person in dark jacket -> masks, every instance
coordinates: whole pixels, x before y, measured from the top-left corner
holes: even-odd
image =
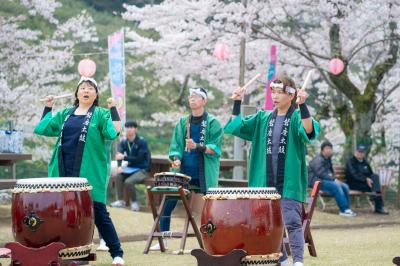
[[[380,183],[379,176],[373,172],[371,167],[365,158],[366,146],[362,144],[359,144],[353,156],[350,158],[346,164],[346,179],[348,184],[351,189],[360,191],[365,192],[375,192],[377,195],[370,197],[375,203],[375,213],[382,214],[388,214],[387,210],[384,206],[383,199],[381,193],[381,188]]]
[[[118,162],[118,167],[117,171],[118,175],[116,181],[117,194],[118,200],[110,204],[113,207],[125,207],[123,191],[124,186],[128,187],[128,191],[131,198],[131,211],[139,211],[139,205],[136,199],[135,184],[141,183],[144,179],[148,177],[150,154],[147,141],[137,133],[138,124],[134,121],[127,121],[125,124],[126,138],[120,142],[115,158]],[[121,168],[122,160],[129,162],[126,168]]]
[[[349,186],[346,184],[336,179],[335,178],[331,160],[333,149],[332,143],[326,140],[321,144],[321,153],[312,159],[309,164],[308,171],[310,183],[312,187],[317,180],[321,181],[321,191],[327,192],[334,197],[340,210],[339,215],[349,217],[353,217],[357,215],[350,209]]]

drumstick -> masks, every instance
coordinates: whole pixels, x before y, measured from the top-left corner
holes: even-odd
[[[313,69],[311,69],[307,74],[306,78],[301,88],[302,89],[304,90],[306,88],[308,83],[311,78],[311,75],[313,71]],[[300,97],[298,96],[297,95],[296,104],[300,101]]]
[[[64,94],[52,97],[54,98],[52,99],[58,99],[70,97],[74,94],[70,93],[67,93],[69,94]],[[42,101],[42,102],[47,100],[46,98],[43,98],[39,100]]]
[[[243,86],[239,89],[243,90],[246,90],[249,85],[250,85],[262,75],[260,74],[258,74],[255,76]],[[231,98],[233,98],[232,96]]]

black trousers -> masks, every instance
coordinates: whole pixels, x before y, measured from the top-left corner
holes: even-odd
[[[366,181],[364,182],[353,180],[352,180],[348,183],[351,190],[356,190],[364,192],[374,192],[380,194],[381,192],[381,188],[379,178],[380,177],[376,174],[372,174],[371,178],[373,182],[372,188],[369,187]],[[371,196],[371,198],[375,203],[375,210],[380,210],[384,205],[383,200],[381,195],[376,195],[378,196]]]

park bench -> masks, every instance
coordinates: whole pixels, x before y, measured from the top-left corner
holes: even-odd
[[[375,207],[369,199],[370,196],[373,196],[377,194],[373,192],[363,192],[356,190],[350,190],[349,193],[350,197],[354,198],[356,201],[356,207],[360,207],[360,200],[362,197],[366,197],[369,204],[372,210]],[[345,176],[345,167],[343,166],[336,165],[332,168],[334,169],[334,174],[335,178],[343,182],[345,182],[346,181]],[[328,193],[323,191],[319,191],[318,197],[322,206],[322,210],[325,210],[326,206],[325,198],[332,198],[332,195]]]

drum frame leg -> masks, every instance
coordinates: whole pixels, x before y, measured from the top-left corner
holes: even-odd
[[[27,247],[17,242],[10,242],[6,243],[5,247],[11,250],[11,265],[27,266],[46,265],[61,265],[61,259],[58,252],[66,247],[64,243],[58,242],[54,242],[44,247],[36,248]],[[33,261],[32,258],[36,258]]]
[[[187,200],[185,190],[181,187],[175,192],[165,192],[159,191],[155,192],[151,191],[151,187],[147,187],[147,192],[149,200],[150,206],[153,216],[154,222],[150,233],[147,240],[145,248],[143,253],[148,254],[153,238],[157,237],[159,242],[161,252],[165,252],[163,237],[163,232],[160,232],[160,228],[159,221],[160,223],[161,214],[165,208],[166,196],[169,195],[174,195],[179,196],[179,200],[181,200],[183,204],[186,214],[183,231],[179,232],[170,232],[168,235],[175,238],[181,238],[180,249],[177,254],[183,254],[186,243],[186,239],[189,235],[189,237],[196,236],[200,247],[204,249],[203,244],[201,237],[201,235],[191,211],[191,207],[193,203],[192,191],[189,196],[189,203]],[[163,196],[162,201],[157,211],[154,200],[154,194],[159,194]],[[189,223],[191,224],[193,229],[194,233],[188,233]]]

